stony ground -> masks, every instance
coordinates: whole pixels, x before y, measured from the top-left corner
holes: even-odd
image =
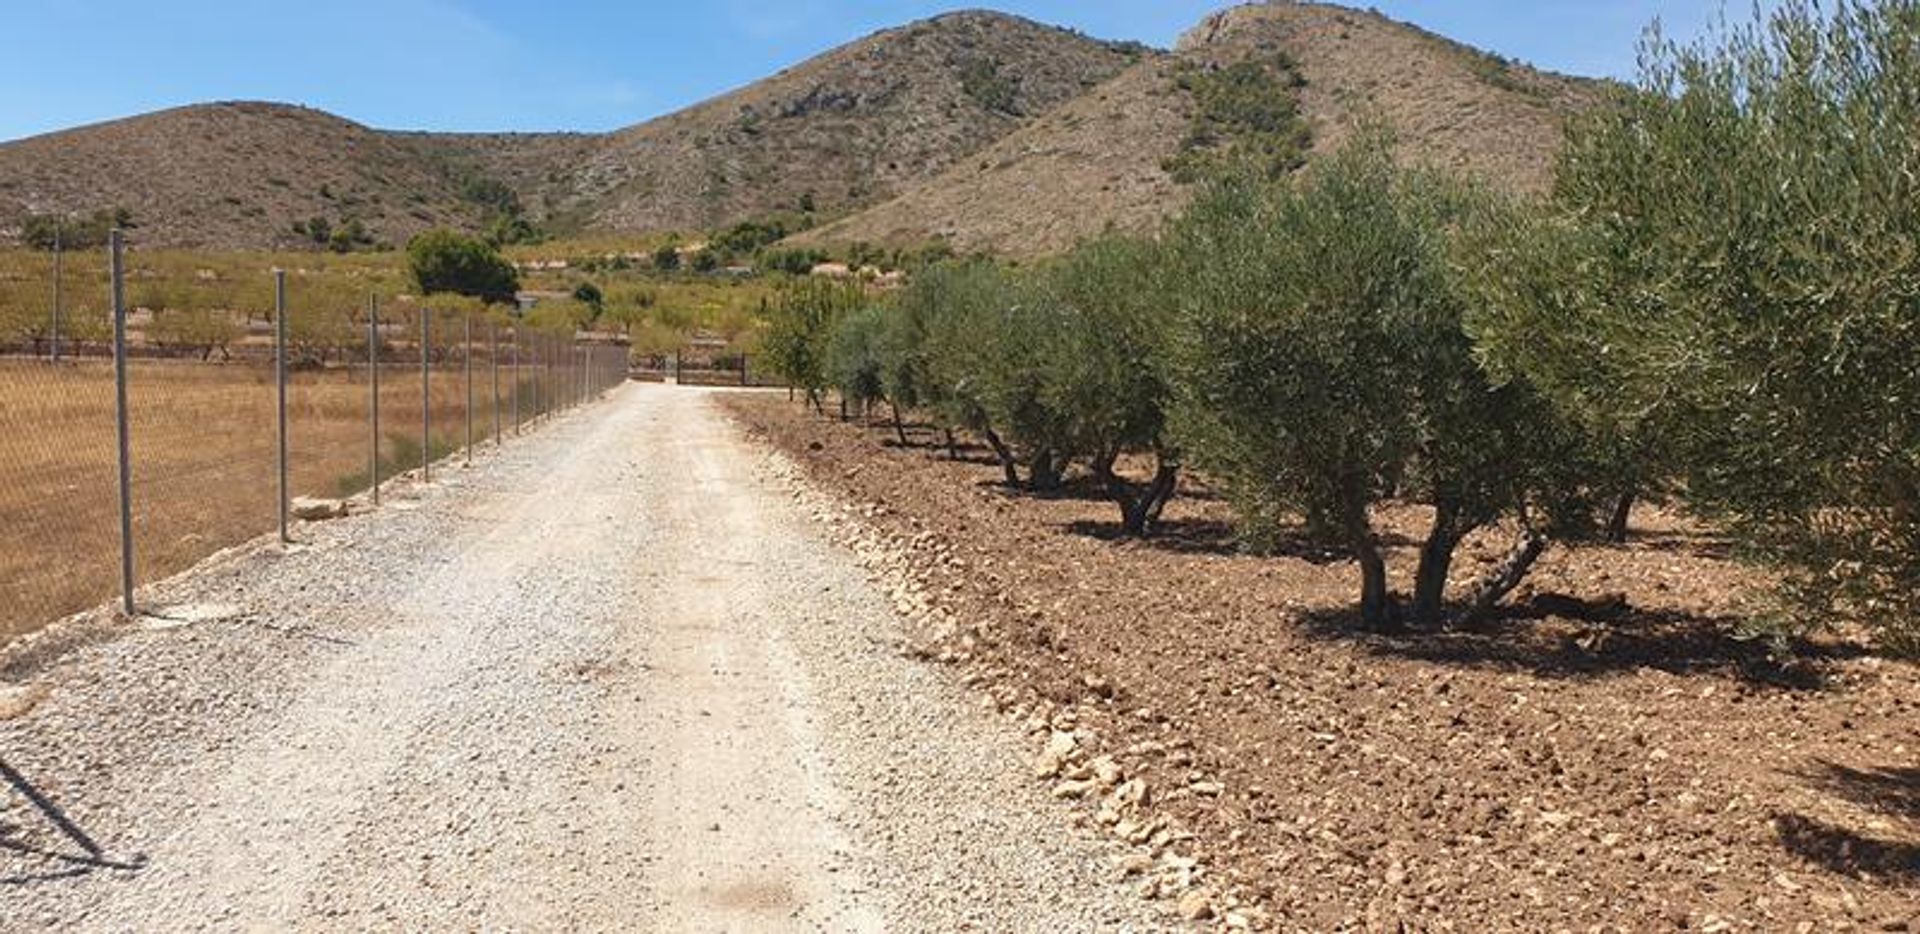
[[[1129,874],[1195,873],[1160,840],[1130,847],[1081,825],[1032,773],[1035,744],[1090,740],[1063,720],[1023,725],[995,713],[949,669],[927,664],[897,602],[813,521],[831,508],[793,484],[793,471],[744,440],[705,391],[633,385],[426,487],[396,489],[384,509],[300,528],[295,548],[256,543],[142,594],[155,615],[136,629],[78,620],[0,659],[0,930],[390,929],[1155,931],[1178,923],[1171,909],[1137,898]],[[1083,793],[1120,795],[1123,777],[1058,750],[1051,774],[1082,774]]]
[[[1767,583],[1727,559],[1724,543],[1657,509],[1637,516],[1631,545],[1553,549],[1507,615],[1478,630],[1388,638],[1359,634],[1352,621],[1355,573],[1344,557],[1296,536],[1267,558],[1239,552],[1229,506],[1193,482],[1169,510],[1169,534],[1149,544],[1114,541],[1118,510],[1088,489],[1039,498],[1003,490],[991,460],[950,461],[925,429],[900,446],[890,427],[837,424],[773,396],[729,399],[742,422],[789,454],[819,486],[859,508],[843,533],[948,635],[930,650],[1039,732],[1066,719],[1076,726],[1075,757],[1123,772],[1145,808],[1117,810],[1112,797],[1089,796],[1083,819],[1117,838],[1174,834],[1180,859],[1198,862],[1201,889],[1259,927],[1283,930],[1920,931],[1920,670],[1835,640],[1790,663],[1732,635],[1746,598]],[[1422,515],[1387,509],[1394,575],[1408,580]],[[1509,545],[1493,533],[1470,541],[1455,573],[1461,585]],[[1070,769],[1055,791],[1072,799],[1082,790]]]

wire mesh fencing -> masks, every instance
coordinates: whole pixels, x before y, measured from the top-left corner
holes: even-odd
[[[398,477],[421,479],[503,443],[553,413],[592,401],[627,378],[626,348],[527,325],[519,316],[464,301],[402,300],[380,282],[301,271],[222,273],[126,254],[118,312],[113,297],[111,248],[83,253],[14,255],[0,269],[0,558],[9,599],[0,604],[0,643],[125,593],[124,559],[131,557],[133,585],[172,575],[220,550],[277,530],[298,498],[372,500]],[[119,404],[115,371],[124,372],[125,404]],[[119,438],[125,428],[124,491]]]

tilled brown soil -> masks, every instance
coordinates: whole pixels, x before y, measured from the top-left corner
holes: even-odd
[[[1112,541],[1118,510],[1088,493],[1040,499],[1003,490],[990,463],[949,461],[929,447],[898,447],[888,431],[829,422],[769,394],[730,399],[736,417],[807,467],[818,484],[864,506],[870,523],[914,545],[922,586],[979,638],[970,662],[982,678],[1069,706],[1155,791],[1156,805],[1193,831],[1211,871],[1280,929],[1765,930],[1920,930],[1920,670],[1832,644],[1796,664],[1774,664],[1761,646],[1729,637],[1745,595],[1765,582],[1727,560],[1718,542],[1659,512],[1638,517],[1634,545],[1551,550],[1512,612],[1484,631],[1387,638],[1355,634],[1349,613],[1356,583],[1350,562],[1302,544],[1265,559],[1236,553],[1226,504],[1191,488],[1169,509],[1170,535],[1149,544]],[[1394,551],[1394,573],[1404,580],[1412,563],[1417,510],[1393,510],[1383,522],[1409,539]],[[1454,578],[1462,583],[1504,548],[1494,534],[1469,544]]]

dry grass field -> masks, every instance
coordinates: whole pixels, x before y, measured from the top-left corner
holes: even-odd
[[[0,608],[0,643],[30,631],[54,619],[113,598],[119,585],[113,374],[108,360],[90,359],[55,367],[43,361],[0,360],[0,535],[0,579],[9,582],[8,598]],[[135,361],[129,378],[136,575],[143,583],[180,571],[209,554],[273,530],[276,524],[275,395],[271,368],[258,362]],[[338,497],[367,487],[370,442],[368,369],[362,366],[292,374],[289,387],[290,484],[294,495]],[[392,363],[381,368],[382,474],[389,476],[417,465],[421,452],[421,383],[417,367]],[[456,452],[465,439],[466,394],[463,374],[456,369],[432,376],[434,454]],[[491,438],[490,372],[476,362],[474,428],[475,441]],[[503,423],[510,418],[511,374],[503,371],[500,384]],[[520,409],[524,418],[534,412],[529,388]]]

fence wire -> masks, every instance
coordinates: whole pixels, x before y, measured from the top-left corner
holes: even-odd
[[[295,270],[287,272],[285,347],[288,497],[355,498],[405,475],[443,469],[507,441],[556,411],[589,401],[628,378],[626,347],[528,327],[514,315],[461,302],[375,300],[379,282],[352,283]],[[280,515],[278,336],[272,273],[218,273],[173,262],[144,263],[130,251],[125,263],[132,542],[138,584],[174,574],[220,550],[275,531]],[[0,515],[0,574],[10,599],[0,602],[0,643],[74,612],[112,600],[121,588],[113,327],[107,250],[92,250],[53,257],[38,253],[8,255],[0,267]]]

